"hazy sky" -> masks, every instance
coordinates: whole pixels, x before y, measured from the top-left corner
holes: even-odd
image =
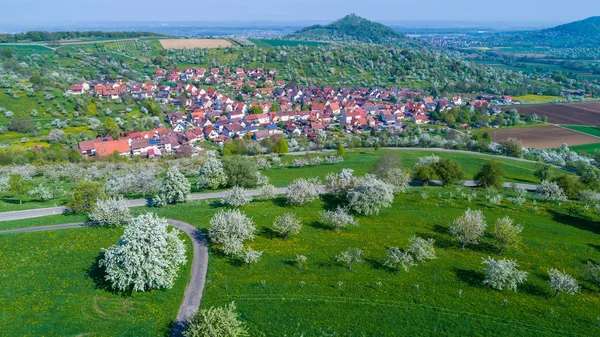
[[[431,0],[427,1],[403,0],[231,0],[194,1],[153,0],[0,0],[0,23],[35,24],[92,21],[284,21],[326,21],[336,19],[350,13],[354,13],[372,20],[390,22],[414,21],[418,20],[471,21],[558,22],[569,22],[600,14],[600,0],[504,0],[500,1],[478,0]]]

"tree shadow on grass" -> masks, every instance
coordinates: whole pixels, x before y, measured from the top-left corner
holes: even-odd
[[[0,198],[0,202],[1,201],[7,204],[14,204],[19,205],[20,203],[21,202],[17,199],[13,198]]]
[[[596,244],[589,243],[588,246],[595,249],[600,252],[600,245],[596,245]]]
[[[260,236],[270,239],[276,239],[281,238],[280,235],[271,228],[269,227],[262,227],[259,233]]]
[[[592,232],[596,234],[600,234],[600,223],[589,219],[580,217],[578,216],[570,215],[558,212],[554,210],[547,210],[552,215],[552,219],[563,224],[571,226],[579,229],[588,231]]]
[[[519,291],[522,292],[526,293],[530,295],[548,298],[552,297],[551,296],[551,294],[547,292],[544,288],[538,285],[533,284],[526,282],[518,287]]]
[[[339,198],[331,194],[323,194],[322,196],[321,194],[321,199],[324,203],[323,209],[329,211],[333,211],[337,209],[338,207],[342,207],[346,206],[346,200],[344,199]]]
[[[431,239],[435,240],[434,246],[437,248],[448,248],[457,247],[456,243],[450,238],[447,237],[437,233],[419,232],[415,234],[424,239]]]
[[[100,265],[100,261],[104,258],[104,253],[100,253],[96,258],[92,265],[85,270],[87,277],[91,279],[94,283],[96,289],[101,289],[116,295],[121,295],[122,297],[126,297],[131,296],[132,290],[130,289],[126,291],[121,291],[112,287],[112,284],[105,278],[106,274],[106,269]]]
[[[309,222],[309,226],[316,229],[328,231],[332,231],[334,230],[330,227],[324,224],[319,221],[314,221],[310,223]]]
[[[386,266],[380,261],[379,261],[375,259],[367,258],[366,257],[365,262],[371,266],[371,268],[378,270],[395,271],[394,269],[391,269]]]
[[[214,200],[210,202],[209,203],[209,207],[212,209],[225,209],[226,207],[227,206],[223,204],[219,198],[218,200]]]
[[[275,205],[280,207],[284,207],[288,206],[287,199],[287,197],[283,196],[279,196],[273,199],[272,200],[272,201]]]
[[[472,270],[463,269],[457,268],[453,268],[453,270],[460,281],[470,286],[481,288],[484,286],[483,282],[485,278],[483,273]]]

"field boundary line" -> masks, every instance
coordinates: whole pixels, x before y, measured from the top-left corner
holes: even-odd
[[[576,125],[556,124],[555,126],[568,130],[596,138],[598,138],[600,143],[600,136],[598,136],[586,133],[578,130],[572,129],[565,127],[566,126],[581,126],[583,125]],[[585,127],[593,127],[591,126],[583,126]],[[591,143],[589,144],[593,144],[595,143]],[[584,145],[586,144],[581,144]]]

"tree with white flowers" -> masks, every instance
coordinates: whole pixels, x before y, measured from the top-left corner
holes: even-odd
[[[100,266],[106,269],[105,279],[111,283],[113,288],[123,291],[130,289],[134,291],[142,291],[161,288],[172,288],[179,269],[186,261],[186,247],[184,241],[179,237],[180,231],[176,229],[167,230],[167,220],[150,213],[147,213],[134,218],[126,228],[118,243],[107,249],[103,249],[104,255],[100,262]]]
[[[277,194],[277,190],[274,185],[269,184],[265,184],[261,189],[261,195],[263,199],[267,200],[271,200],[275,198]]]
[[[344,169],[338,174],[333,173],[329,173],[326,178],[326,184],[325,188],[327,192],[339,198],[345,198],[348,193],[355,185],[357,181],[357,178],[353,176],[353,170],[349,169]]]
[[[383,208],[390,207],[394,198],[394,187],[378,179],[373,175],[367,174],[364,178],[360,179],[352,189],[348,192],[347,197],[349,204],[349,208],[358,213],[366,215],[378,214],[380,209]]]
[[[588,260],[587,264],[587,268],[589,279],[600,288],[600,264]]]
[[[351,215],[346,208],[338,206],[336,210],[332,211],[323,211],[321,214],[321,220],[322,224],[333,227],[334,231],[338,231],[342,228],[345,228],[349,226],[358,226],[358,220]]]
[[[393,168],[384,173],[382,180],[387,183],[393,186],[395,193],[405,192],[408,188],[411,181],[411,173],[408,169],[398,168]]]
[[[131,220],[132,217],[126,201],[124,198],[119,196],[120,197],[112,197],[105,200],[99,200],[93,210],[89,215],[89,220],[100,225],[107,226],[115,226],[123,224]]]
[[[576,279],[569,275],[554,268],[548,270],[549,282],[551,289],[555,291],[555,297],[558,297],[559,292],[564,292],[568,294],[573,295],[580,292],[580,287]]]
[[[434,246],[435,240],[431,238],[429,239],[424,239],[417,236],[413,236],[410,241],[410,246],[408,250],[414,257],[417,261],[422,262],[429,260],[436,259],[435,249]]]
[[[318,197],[319,193],[319,188],[318,183],[316,179],[304,179],[300,178],[295,180],[288,186],[287,197],[287,203],[293,205],[299,206],[312,201]]]
[[[384,263],[385,266],[395,269],[397,273],[401,266],[406,272],[410,268],[416,265],[413,255],[408,251],[404,251],[397,247],[389,247],[387,253],[387,259]]]
[[[161,207],[167,204],[173,204],[185,201],[190,193],[191,185],[185,176],[176,168],[170,168],[167,173],[166,177],[164,179],[160,188],[158,196],[155,198],[154,203],[157,207]]]
[[[232,210],[223,210],[215,214],[210,221],[210,226],[208,230],[208,236],[212,243],[219,245],[220,249],[226,254],[231,255],[239,255],[243,250],[245,240],[254,240],[254,233],[256,229],[253,223],[252,219],[248,218],[245,214],[236,209]]]
[[[499,249],[501,255],[505,248],[514,248],[518,247],[521,241],[521,234],[523,227],[520,225],[513,225],[514,221],[507,216],[497,220],[495,224],[492,229],[492,235],[495,240],[494,245]]]
[[[483,283],[501,291],[505,288],[515,291],[517,291],[517,286],[527,280],[528,273],[517,269],[518,266],[516,262],[517,261],[504,259],[500,260],[496,260],[490,257],[482,258],[482,262],[485,266],[484,270],[486,275]]]
[[[183,332],[183,336],[188,337],[241,337],[250,336],[245,325],[240,319],[239,314],[237,314],[235,304],[232,302],[231,304],[223,308],[213,307],[206,309],[202,309],[191,319],[187,330]]]
[[[558,200],[563,201],[567,200],[565,193],[562,188],[558,186],[556,182],[542,181],[540,185],[537,188],[537,192],[543,200]]]
[[[156,177],[156,173],[151,170],[142,170],[135,174],[131,175],[132,179],[131,186],[138,192],[142,193],[142,197],[145,198],[148,193],[154,193],[159,191],[161,185],[160,181]]]
[[[221,160],[214,157],[210,157],[205,160],[200,169],[198,173],[198,177],[196,181],[197,188],[210,189],[214,190],[223,185],[227,184],[227,178],[224,172],[223,166]]]
[[[241,252],[241,257],[245,264],[253,264],[258,262],[262,256],[262,252],[256,251],[249,247],[248,247]]]
[[[477,245],[484,234],[487,226],[482,212],[478,210],[473,211],[468,208],[465,213],[454,221],[449,230],[455,241],[459,242],[464,250],[466,245]]]
[[[292,213],[286,213],[282,215],[277,217],[276,218],[273,225],[273,230],[285,239],[287,239],[289,235],[295,235],[299,233],[302,227],[301,221]]]
[[[349,269],[350,270],[352,270],[352,266],[355,264],[364,262],[364,254],[362,250],[357,248],[349,248],[349,249],[339,254],[336,258],[337,261],[346,265]]]
[[[227,206],[236,207],[240,207],[244,205],[249,204],[252,200],[252,198],[244,188],[239,186],[235,186],[227,191],[224,198],[221,201],[221,203]]]

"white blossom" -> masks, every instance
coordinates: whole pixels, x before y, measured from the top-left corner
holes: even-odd
[[[116,245],[104,250],[104,255],[99,265],[106,268],[106,280],[110,282],[113,288],[125,291],[131,288],[135,291],[142,291],[159,288],[172,288],[179,269],[186,261],[186,247],[184,241],[179,238],[180,231],[175,229],[167,231],[167,219],[159,218],[153,214],[148,213],[134,218],[130,224],[125,227],[124,233]]]
[[[104,200],[99,200],[93,210],[89,215],[90,221],[94,222],[100,225],[115,226],[123,224],[131,220],[132,217],[129,209],[127,206],[127,201],[121,197],[115,197]]]
[[[482,262],[485,266],[484,270],[486,275],[483,283],[501,291],[505,288],[516,291],[518,285],[526,281],[528,273],[517,269],[518,266],[516,262],[517,261],[504,259],[500,260],[496,260],[490,257],[482,258]]]
[[[374,175],[367,174],[364,178],[359,179],[354,188],[351,189],[348,193],[347,198],[349,202],[349,208],[358,213],[367,215],[378,214],[380,209],[383,208],[390,207],[394,198],[394,187],[378,179]]]
[[[251,219],[237,209],[233,210],[220,211],[213,216],[210,221],[210,226],[208,230],[208,236],[212,242],[220,246],[220,248],[225,254],[236,255],[242,253],[244,242],[247,240],[253,240],[255,236],[254,232],[256,229]]]

